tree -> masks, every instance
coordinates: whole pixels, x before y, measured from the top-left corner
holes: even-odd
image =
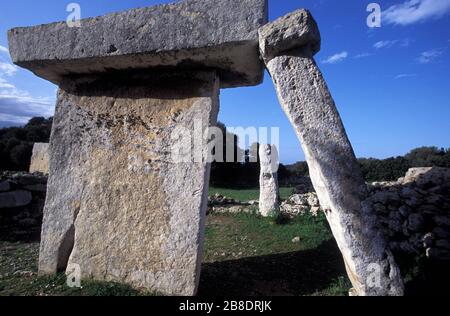
[[[13,127],[0,129],[0,170],[24,171],[28,171],[31,158],[33,145],[36,142],[49,142],[52,124],[52,118],[47,119],[42,117],[32,118],[24,127]]]
[[[410,163],[411,166],[416,167],[426,167],[439,166],[444,162],[443,158],[447,154],[444,148],[439,149],[436,147],[421,147],[411,150],[405,157]]]

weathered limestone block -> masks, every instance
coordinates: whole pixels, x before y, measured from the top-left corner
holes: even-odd
[[[397,266],[385,240],[374,227],[375,221],[373,211],[361,203],[366,195],[366,187],[352,148],[347,136],[334,102],[320,71],[316,65],[313,56],[320,46],[320,36],[316,23],[308,11],[298,10],[261,28],[259,33],[261,53],[274,82],[281,105],[295,129],[303,148],[313,184],[331,227],[333,234],[342,253],[349,277],[358,295],[401,295],[403,291],[403,283]]]
[[[9,31],[9,48],[13,62],[32,71],[37,75],[58,84],[68,75],[96,73],[117,70],[140,69],[174,66],[187,69],[212,68],[217,70],[223,87],[230,87],[259,84],[263,78],[263,65],[259,59],[257,29],[268,21],[267,0],[247,0],[243,1],[229,0],[186,0],[170,4],[142,8],[81,20],[81,27],[70,27],[63,22],[24,28],[15,28]]]
[[[279,159],[277,149],[274,145],[263,144],[259,147],[260,167],[260,188],[259,211],[261,215],[265,217],[272,216],[276,216],[279,212],[279,192],[278,175],[277,173],[279,165]]]
[[[48,155],[49,144],[47,143],[35,143],[33,147],[33,149],[29,173],[40,172],[44,174],[48,174],[49,168],[49,153]]]
[[[52,152],[39,262],[39,271],[45,275],[74,264],[80,265],[81,277],[100,280],[124,282],[137,287],[169,294],[188,295],[195,294],[199,278],[207,201],[210,165],[205,162],[174,162],[171,157],[172,133],[176,127],[182,126],[191,131],[199,121],[202,132],[217,120],[218,110],[219,81],[215,72],[200,73],[181,73],[142,77],[127,76],[86,79],[64,83],[59,91],[50,147]]]
[[[403,184],[415,183],[420,186],[428,185],[431,186],[435,186],[450,182],[450,169],[446,168],[434,167],[424,167],[422,168],[410,168],[402,179]]]

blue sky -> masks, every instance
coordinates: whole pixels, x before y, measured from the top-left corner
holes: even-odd
[[[450,148],[450,0],[404,0],[380,1],[348,0],[344,1],[326,0],[270,0],[270,20],[274,19],[296,9],[304,7],[310,10],[319,24],[322,36],[322,51],[316,55],[317,63],[323,72],[341,115],[357,156],[382,158],[404,154],[412,148],[424,145],[432,145]],[[67,19],[66,7],[70,2],[80,3],[82,18],[133,8],[173,1],[129,0],[116,1],[108,0],[36,0],[2,1],[0,5],[0,126],[17,125],[23,124],[31,116],[52,116],[55,100],[56,87],[27,71],[11,65],[7,47],[7,30],[16,26],[26,26],[63,20]],[[254,87],[222,90],[220,120],[230,126],[280,127],[280,154],[282,162],[289,163],[304,159],[299,143],[287,119],[279,106],[270,77],[266,74],[264,84]],[[367,5],[372,2],[379,3],[383,11],[380,28],[373,29],[367,26]]]

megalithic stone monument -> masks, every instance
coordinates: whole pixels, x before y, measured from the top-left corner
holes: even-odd
[[[49,144],[47,143],[35,143],[33,147],[31,161],[29,171],[30,173],[39,172],[43,173],[44,174],[48,174],[49,170]]]
[[[279,160],[278,151],[275,145],[261,144],[259,148],[260,168],[260,188],[259,211],[262,216],[266,217],[271,216],[273,217],[279,214],[279,205],[280,201],[279,190],[278,176]]]
[[[403,295],[403,284],[399,270],[385,241],[374,227],[375,219],[370,209],[361,204],[366,195],[366,186],[350,143],[334,102],[320,71],[312,56],[320,50],[320,34],[316,23],[308,11],[298,10],[262,27],[259,32],[261,53],[275,85],[280,103],[294,128],[301,142],[309,168],[311,179],[344,259],[348,274],[357,295]]]
[[[178,3],[138,9],[82,20],[79,28],[59,23],[9,30],[9,46],[13,62],[60,86],[50,144],[50,175],[44,215],[39,262],[39,273],[52,274],[69,266],[86,278],[127,283],[133,286],[167,294],[192,295],[196,293],[199,278],[210,167],[206,161],[174,162],[171,158],[172,132],[181,126],[193,131],[196,125],[203,132],[216,122],[219,106],[219,88],[258,85],[263,79],[263,63],[259,60],[258,43],[258,28],[267,23],[267,0],[186,0]],[[200,151],[208,147],[202,141]]]

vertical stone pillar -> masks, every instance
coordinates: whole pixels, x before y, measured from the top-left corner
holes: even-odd
[[[195,162],[193,158],[179,162],[172,161],[173,131],[181,125],[187,131],[194,131],[194,125],[200,126],[202,134],[211,125],[216,123],[219,107],[219,81],[214,71],[205,73],[163,74],[153,77],[128,78],[123,75],[117,78],[108,77],[71,81],[60,86],[51,144],[51,167],[42,236],[39,266],[40,273],[53,273],[68,266],[79,265],[82,279],[89,278],[99,280],[125,282],[139,288],[144,288],[169,294],[192,295],[196,292],[200,269],[204,231],[203,225],[206,212],[210,165],[204,162]],[[193,150],[204,151],[204,147]]]
[[[49,170],[49,155],[48,151],[49,145],[48,143],[35,143],[33,147],[32,155],[31,160],[29,171],[30,173],[39,172],[40,172],[44,174],[48,174]]]
[[[265,217],[271,216],[275,216],[279,214],[279,195],[278,174],[279,160],[277,148],[273,145],[264,144],[259,146],[260,170],[260,189],[259,210],[261,215]]]
[[[262,27],[259,32],[260,36],[260,49],[276,88],[280,103],[294,128],[301,142],[309,168],[310,176],[335,238],[343,256],[348,274],[357,295],[401,295],[403,291],[403,283],[397,266],[385,241],[374,226],[375,220],[371,210],[361,204],[366,195],[366,186],[350,143],[334,102],[320,71],[312,57],[320,48],[320,35],[316,23],[308,11],[299,10]]]

